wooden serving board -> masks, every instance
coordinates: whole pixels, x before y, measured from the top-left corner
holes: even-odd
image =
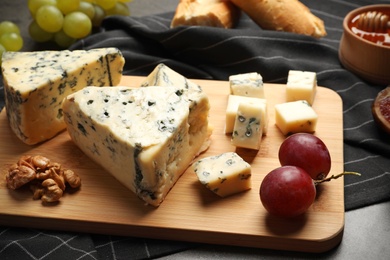
[[[10,130],[4,109],[0,115],[0,225],[94,233],[143,237],[206,243],[312,252],[323,252],[337,245],[342,239],[344,224],[344,182],[343,178],[319,185],[316,200],[307,213],[295,219],[286,220],[269,215],[263,207],[259,198],[259,188],[263,178],[270,171],[279,166],[278,149],[284,137],[274,124],[274,104],[285,102],[285,85],[275,84],[265,84],[265,94],[268,101],[270,119],[268,133],[263,139],[260,151],[237,149],[230,144],[230,137],[224,134],[225,112],[230,85],[225,81],[193,80],[201,85],[209,97],[211,104],[210,121],[214,127],[211,146],[201,157],[219,154],[224,152],[235,151],[252,165],[252,189],[226,198],[220,198],[201,185],[193,172],[187,170],[170,192],[160,207],[156,208],[146,205],[110,175],[84,155],[71,141],[66,131],[41,145],[29,146],[19,141]],[[6,188],[5,175],[9,166],[25,154],[45,156],[78,173],[82,179],[82,189],[72,193],[66,192],[60,202],[51,206],[45,206],[38,200],[33,200],[31,192],[27,189],[13,191]],[[332,166],[331,174],[337,174],[343,171],[342,101],[338,95],[330,89],[319,87],[313,107],[319,116],[316,134],[325,142],[331,152]],[[143,79],[142,77],[124,76],[121,85],[138,86]]]

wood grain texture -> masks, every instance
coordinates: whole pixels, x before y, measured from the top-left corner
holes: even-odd
[[[262,180],[268,172],[280,165],[277,156],[280,144],[285,138],[274,124],[274,104],[285,102],[285,85],[275,84],[265,84],[265,94],[268,101],[270,119],[268,133],[263,139],[260,151],[237,149],[230,144],[230,137],[224,134],[225,111],[230,85],[225,81],[193,80],[201,85],[210,98],[211,105],[210,120],[214,128],[210,148],[199,157],[204,157],[234,150],[252,165],[252,189],[226,198],[220,198],[202,186],[194,173],[189,170],[181,177],[159,208],[144,205],[135,195],[88,158],[72,143],[66,131],[41,145],[29,146],[18,140],[10,130],[4,109],[0,115],[0,225],[132,236],[240,246],[311,252],[324,252],[336,246],[342,239],[344,224],[344,182],[343,178],[319,185],[316,200],[307,213],[295,219],[288,220],[270,216],[262,206],[259,197],[259,188]],[[29,190],[22,189],[15,191],[8,190],[5,185],[5,176],[8,166],[17,161],[24,154],[43,155],[77,172],[82,177],[82,188],[74,193],[66,193],[59,203],[51,206],[45,206],[39,201],[34,201]],[[320,137],[329,148],[332,158],[331,174],[337,174],[343,171],[342,101],[338,95],[330,89],[319,87],[313,107],[319,116],[316,135]],[[124,76],[120,85],[138,86],[143,77]]]

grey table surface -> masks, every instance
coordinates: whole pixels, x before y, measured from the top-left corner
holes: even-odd
[[[340,244],[333,249],[327,252],[319,254],[308,254],[296,252],[288,252],[255,248],[248,248],[217,245],[206,245],[167,256],[159,259],[270,259],[378,259],[390,259],[390,202],[385,202],[346,212],[345,217],[345,225],[343,238]],[[24,39],[24,44],[23,51],[35,50],[36,45],[28,36],[27,28],[31,18],[26,7],[26,0],[2,0],[0,7],[0,21],[7,20],[11,20],[19,25]],[[134,0],[129,4],[132,16],[141,16],[166,12],[174,11],[177,4],[178,0]]]

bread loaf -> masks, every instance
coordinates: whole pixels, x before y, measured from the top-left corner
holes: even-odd
[[[326,34],[324,23],[321,19],[311,13],[308,7],[307,7],[298,0],[230,0],[233,3],[243,11],[263,29],[284,31],[308,35],[318,38],[325,36]]]
[[[231,28],[235,25],[238,20],[241,11],[234,5],[230,1],[222,0],[180,0],[178,5],[174,16],[171,23],[171,28],[173,28],[182,25],[192,26],[191,25],[207,26],[227,28]]]

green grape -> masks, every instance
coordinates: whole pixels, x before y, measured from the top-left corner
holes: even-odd
[[[20,30],[18,26],[14,23],[9,21],[4,21],[0,23],[0,36],[6,33],[15,33],[20,34]]]
[[[78,11],[67,14],[64,19],[63,29],[66,34],[72,38],[78,39],[86,37],[91,32],[92,28],[92,23],[88,16],[81,12]]]
[[[80,0],[57,0],[57,6],[61,12],[65,15],[74,11],[78,10],[80,4]]]
[[[94,18],[95,14],[95,9],[92,3],[86,2],[85,1],[81,1],[79,6],[78,11],[79,11],[85,14],[92,20]]]
[[[54,38],[55,43],[59,46],[63,48],[67,48],[71,46],[76,40],[77,39],[72,38],[66,34],[63,30],[59,31],[60,32],[55,33]]]
[[[28,7],[31,14],[33,18],[34,17],[35,17],[37,11],[41,6],[46,5],[51,5],[56,6],[57,2],[57,0],[28,0]]]
[[[106,10],[106,14],[107,16],[112,15],[119,15],[128,16],[130,15],[130,11],[127,5],[123,3],[117,2],[113,9]]]
[[[19,51],[23,46],[23,40],[20,34],[14,33],[4,33],[0,38],[0,44],[8,51]]]
[[[64,19],[63,15],[59,9],[57,7],[49,5],[44,5],[37,10],[36,16],[36,20],[39,26],[45,31],[53,33],[61,30],[63,25]]]
[[[0,44],[0,65],[1,67],[2,60],[2,56],[3,52],[7,51],[6,50],[4,46]]]
[[[97,5],[101,6],[104,10],[108,10],[112,8],[114,8],[115,4],[116,4],[117,0],[97,0],[95,1]]]
[[[44,30],[38,25],[36,21],[32,21],[29,26],[29,34],[32,39],[37,42],[45,42],[50,41],[53,37],[53,33],[48,32]]]
[[[93,17],[92,22],[93,26],[98,27],[100,27],[102,22],[106,15],[105,12],[105,10],[101,7],[97,5],[94,5],[95,12],[94,19]]]

